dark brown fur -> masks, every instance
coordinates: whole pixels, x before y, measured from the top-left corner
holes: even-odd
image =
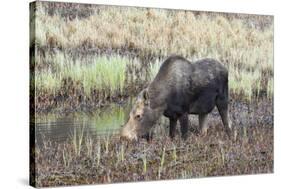
[[[161,115],[168,117],[170,121],[170,137],[174,138],[175,132],[175,128],[178,120],[180,121],[182,137],[186,139],[188,128],[188,114],[199,114],[199,124],[201,129],[204,134],[207,132],[206,120],[207,114],[211,112],[215,106],[217,106],[227,133],[230,134],[231,125],[230,125],[228,117],[228,70],[220,63],[213,59],[205,59],[192,63],[180,56],[171,56],[165,60],[155,78],[147,88],[140,93],[134,106],[130,114],[130,118],[128,122],[121,131],[121,135],[126,138],[135,139],[148,133],[151,128]]]

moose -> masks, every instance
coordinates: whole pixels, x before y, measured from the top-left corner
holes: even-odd
[[[186,139],[188,135],[189,122],[188,117],[189,114],[194,114],[198,115],[200,132],[205,136],[208,128],[207,117],[216,105],[226,131],[229,137],[231,134],[231,123],[229,119],[228,94],[228,71],[219,61],[212,59],[203,59],[192,63],[183,57],[174,55],[167,58],[162,64],[154,80],[144,89],[138,95],[130,113],[128,122],[121,128],[121,137],[130,140],[136,140],[145,136],[148,140],[150,130],[152,129],[158,119],[163,115],[169,119],[169,136],[173,139],[175,135],[177,120],[180,124],[181,138]]]

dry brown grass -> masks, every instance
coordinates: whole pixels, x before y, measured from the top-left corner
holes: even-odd
[[[122,57],[124,51],[133,52],[138,58],[135,64],[148,64],[147,60],[141,57],[155,56],[158,61],[152,60],[149,68],[154,75],[159,68],[159,61],[171,54],[179,54],[191,60],[196,60],[207,57],[218,59],[229,68],[230,89],[232,96],[238,96],[251,101],[253,97],[265,96],[273,98],[273,17],[268,16],[198,12],[178,10],[155,9],[128,7],[100,6],[92,5],[62,4],[56,4],[44,2],[37,2],[35,43],[39,49],[56,49],[51,54],[47,53],[41,62],[51,62],[57,62],[56,57],[61,56],[65,58],[60,62],[65,68],[71,62],[81,62],[81,69],[77,68],[73,73],[70,78],[80,74],[88,76],[95,72],[80,72],[87,61],[87,52],[92,49],[111,49]],[[57,90],[62,78],[52,76],[62,74],[55,71],[39,75],[45,71],[39,73],[38,78],[47,78],[37,81],[39,90],[44,88],[49,90],[53,87]],[[83,87],[88,95],[97,88],[84,82]],[[105,81],[101,87],[109,88],[110,82]],[[88,77],[79,79],[80,82],[89,81]],[[112,83],[119,84],[118,80]],[[39,67],[38,60],[35,65]]]

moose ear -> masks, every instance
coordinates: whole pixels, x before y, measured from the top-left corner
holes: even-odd
[[[146,105],[150,104],[149,103],[149,98],[148,89],[144,89],[143,92],[143,98]]]

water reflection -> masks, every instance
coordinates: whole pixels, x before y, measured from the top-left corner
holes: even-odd
[[[36,137],[37,143],[41,143],[43,139],[59,141],[64,141],[72,136],[78,132],[83,134],[84,136],[89,135],[95,136],[100,135],[110,135],[119,132],[121,126],[125,123],[128,118],[128,114],[130,110],[130,103],[123,105],[110,105],[109,107],[103,108],[91,113],[72,113],[67,115],[61,116],[57,114],[36,115],[36,122],[35,126],[36,130]]]

